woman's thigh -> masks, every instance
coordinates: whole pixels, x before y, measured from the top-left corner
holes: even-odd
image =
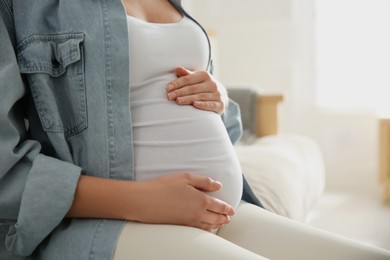
[[[196,260],[203,259],[248,259],[259,260],[264,258],[211,233],[195,228],[171,225],[160,225],[146,224],[134,222],[128,222],[120,235],[114,255],[113,260],[148,259],[170,259],[192,259]]]
[[[219,236],[226,239],[251,251],[274,260],[281,259],[344,259],[363,260],[390,259],[390,255],[388,251],[365,244],[328,232],[282,217],[245,202],[241,202],[236,211],[235,216],[231,218],[231,223],[222,227],[218,233]]]

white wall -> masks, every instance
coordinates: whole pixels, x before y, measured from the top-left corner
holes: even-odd
[[[291,84],[291,56],[293,52],[291,43],[292,38],[289,7],[282,4],[283,0],[272,1],[258,0],[245,0],[246,6],[237,5],[238,1],[228,0],[214,0],[210,1],[200,0],[193,0],[191,3],[191,14],[200,21],[207,28],[217,31],[218,50],[217,71],[221,81],[231,84],[244,82],[253,83],[263,86],[271,86],[277,90],[285,90],[287,86]],[[268,10],[263,9],[263,5],[267,5]]]
[[[344,113],[322,110],[314,105],[315,81],[314,29],[313,25],[314,13],[314,5],[313,0],[247,0],[243,1],[227,0],[185,0],[184,5],[189,8],[192,15],[202,23],[205,27],[217,32],[214,48],[217,52],[217,74],[220,80],[227,85],[238,84],[252,84],[257,85],[268,92],[280,92],[284,94],[285,98],[282,109],[283,115],[283,132],[303,134],[313,138],[321,147],[325,158],[327,170],[327,185],[329,189],[347,189],[374,192],[378,192],[377,175],[377,134],[378,130],[375,116],[369,113],[352,112]]]

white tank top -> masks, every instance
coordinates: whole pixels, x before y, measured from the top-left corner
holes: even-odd
[[[165,88],[169,81],[176,79],[175,68],[180,66],[192,70],[205,70],[208,62],[208,45],[206,36],[199,26],[189,18],[183,17],[178,23],[151,23],[128,16],[130,59],[130,103],[133,129],[135,181],[148,180],[163,175],[186,171],[198,175],[207,176],[221,182],[223,186],[221,190],[210,194],[236,207],[241,199],[242,191],[242,176],[239,162],[220,116],[213,112],[199,110],[190,105],[182,106],[168,100]]]

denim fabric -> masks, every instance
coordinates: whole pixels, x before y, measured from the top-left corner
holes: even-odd
[[[83,174],[106,178],[133,180],[133,160],[132,131],[129,104],[129,65],[128,36],[125,12],[121,0],[80,1],[72,0],[62,1],[52,0],[27,2],[23,0],[0,0],[0,245],[0,259],[111,259],[118,235],[123,225],[124,221],[99,219],[63,219],[72,203],[79,176]],[[222,117],[233,143],[239,139],[242,130],[238,106],[232,101]],[[176,7],[181,9],[180,1],[173,1]]]

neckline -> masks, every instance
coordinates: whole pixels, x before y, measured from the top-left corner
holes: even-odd
[[[137,18],[133,16],[126,14],[128,20],[129,19],[135,21],[139,23],[147,24],[150,25],[167,26],[177,25],[181,23],[185,20],[186,16],[184,15],[182,15],[181,19],[176,22],[164,23],[159,23],[151,22]]]

